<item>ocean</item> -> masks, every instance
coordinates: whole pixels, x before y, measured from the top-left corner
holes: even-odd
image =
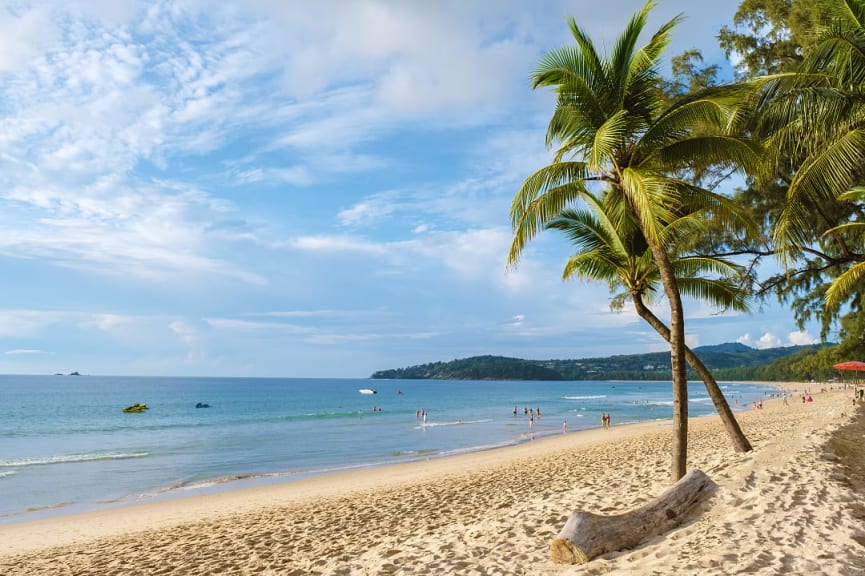
[[[416,460],[511,445],[562,432],[565,421],[569,432],[600,426],[602,413],[611,413],[612,425],[672,418],[671,384],[667,382],[580,382],[242,378],[63,376],[0,376],[0,523],[4,523],[273,482],[283,482],[309,475]],[[722,387],[733,409],[741,409],[777,390],[763,385],[722,383]],[[689,384],[689,412],[691,416],[715,413],[701,381]],[[124,413],[121,409],[139,402],[150,407],[143,413]],[[375,389],[377,394],[360,394],[360,389]],[[527,408],[535,412],[531,428]],[[197,402],[210,404],[208,408],[196,408]]]

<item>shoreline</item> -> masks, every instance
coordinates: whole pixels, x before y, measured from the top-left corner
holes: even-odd
[[[0,526],[0,570],[4,575],[72,573],[79,574],[172,573],[262,573],[266,574],[441,573],[595,574],[622,571],[632,574],[729,574],[734,572],[847,574],[865,561],[865,548],[854,540],[862,522],[837,504],[856,499],[837,479],[837,465],[822,456],[830,433],[851,419],[850,390],[838,389],[814,393],[814,404],[765,399],[764,407],[735,413],[755,449],[746,455],[733,452],[718,416],[697,417],[689,422],[689,468],[701,468],[719,485],[715,495],[694,518],[632,550],[607,554],[581,567],[551,564],[547,547],[574,507],[611,515],[644,503],[668,486],[670,420],[579,431],[503,448],[370,469],[317,476],[290,482]],[[821,385],[783,383],[782,389],[798,392]]]
[[[396,460],[384,459],[297,469],[276,469],[248,472],[242,470],[222,476],[175,482],[152,486],[110,498],[95,498],[89,501],[58,501],[40,506],[0,514],[0,526],[69,516],[199,496],[208,496],[230,491],[272,486],[276,484],[291,483],[307,478],[340,473],[374,469],[407,463],[447,458],[464,454],[475,454],[492,450],[506,449],[547,438],[561,436],[561,431],[555,427],[525,432],[504,441],[476,445],[433,453],[419,453]],[[615,428],[632,424],[670,421],[670,417],[639,421],[625,418],[620,419]],[[749,409],[749,404],[733,404],[734,396],[729,396],[730,407],[735,414]],[[779,389],[777,382],[755,382],[734,383]],[[600,430],[599,426],[583,429],[577,425],[568,432],[573,433],[589,430]],[[669,384],[669,381],[648,381],[657,384]],[[703,384],[700,380],[691,384]]]
[[[226,488],[215,492],[184,495],[180,494],[152,499],[142,503],[124,503],[114,506],[11,523],[0,524],[0,557],[42,547],[41,542],[20,538],[6,537],[20,529],[24,532],[34,531],[41,534],[60,528],[52,545],[66,545],[82,539],[96,538],[111,534],[106,521],[132,526],[142,530],[159,529],[185,520],[187,514],[177,514],[176,509],[183,508],[200,520],[222,516],[221,509],[227,506],[237,513],[249,512],[261,508],[260,501],[264,497],[277,506],[311,499],[350,495],[379,487],[398,488],[400,484],[451,476],[444,465],[461,472],[479,472],[488,466],[551,452],[561,448],[563,444],[592,444],[610,440],[638,437],[647,432],[670,429],[671,418],[645,422],[614,425],[608,430],[598,427],[564,433],[546,434],[509,445],[468,451],[458,454],[439,455],[399,463],[365,466],[290,479],[281,478],[261,486],[231,487],[232,481],[222,483]],[[717,416],[707,415],[691,418],[692,422]],[[94,522],[83,529],[80,524]]]
[[[89,502],[59,502],[0,515],[0,527],[8,525],[107,511],[132,506],[138,506],[201,496],[209,496],[231,491],[273,486],[319,476],[385,468],[392,466],[448,458],[465,454],[469,455],[494,450],[506,449],[552,437],[560,436],[561,432],[555,428],[523,433],[511,440],[487,445],[481,445],[430,454],[421,454],[399,461],[374,461],[319,468],[236,473],[217,477],[158,486],[111,499],[102,499]],[[657,418],[652,420],[618,422],[615,428],[637,424],[662,423],[671,424],[671,418]],[[749,381],[729,383],[769,387],[780,390],[779,382]],[[737,413],[750,409],[749,404],[734,405],[732,395],[729,399],[732,412]],[[598,425],[590,428],[570,430],[570,434],[601,429]],[[669,384],[668,380],[646,382]],[[700,380],[690,382],[702,384]]]

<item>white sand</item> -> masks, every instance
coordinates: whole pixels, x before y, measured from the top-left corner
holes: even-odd
[[[671,427],[667,421],[568,434],[514,447],[390,467],[323,476],[290,483],[17,524],[0,526],[0,575],[215,574],[305,575],[310,574],[554,574],[695,574],[865,574],[865,548],[852,538],[865,536],[865,528],[846,505],[854,497],[839,480],[836,466],[820,454],[829,434],[852,413],[852,391],[814,393],[814,403],[803,404],[794,396],[787,407],[778,400],[765,403],[765,409],[736,414],[756,450],[746,455],[734,453],[717,416],[691,420],[689,468],[702,468],[719,486],[715,494],[681,526],[632,550],[605,555],[582,566],[557,565],[549,561],[549,545],[571,511],[580,508],[603,514],[621,513],[654,497],[669,484]]]

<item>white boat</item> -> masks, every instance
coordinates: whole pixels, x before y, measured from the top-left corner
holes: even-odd
[[[376,390],[370,389],[360,389],[359,392],[361,394],[376,394],[377,392]]]

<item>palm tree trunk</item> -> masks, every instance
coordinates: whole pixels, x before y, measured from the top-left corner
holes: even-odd
[[[700,359],[689,347],[685,346],[685,357],[687,362],[702,379],[717,411],[733,444],[735,451],[744,453],[752,450],[752,446],[743,432],[716,380]],[[663,338],[669,342],[670,336],[670,329],[648,309],[639,294],[633,294],[632,298],[637,314],[653,327]]]
[[[672,484],[676,482],[686,474],[687,467],[688,417],[688,398],[685,353],[685,339],[683,307],[674,271],[666,252],[656,239],[649,242],[671,309],[670,335],[671,361],[673,389],[673,429],[671,475]],[[651,235],[644,234],[648,241]]]

